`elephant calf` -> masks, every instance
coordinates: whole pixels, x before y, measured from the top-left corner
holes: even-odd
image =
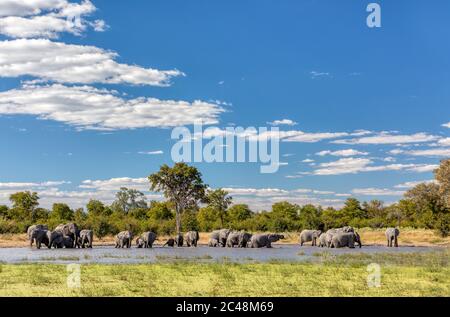
[[[132,242],[133,236],[132,232],[128,231],[123,231],[119,233],[118,233],[115,238],[115,248],[130,248]]]
[[[184,239],[185,240],[188,247],[194,246],[192,247],[197,247],[197,244],[199,240],[199,235],[198,231],[190,231],[185,234]]]
[[[170,247],[174,247],[176,241],[174,240],[176,239],[170,238],[169,238],[163,246],[164,248],[166,245]]]
[[[312,242],[312,246],[316,246],[317,244],[317,240],[321,234],[321,231],[319,230],[303,230],[300,235],[300,243],[302,247],[305,242]]]
[[[182,247],[184,243],[184,239],[182,234],[180,232],[175,238],[175,242],[177,246],[178,247]]]
[[[210,239],[208,243],[208,246],[211,247],[218,247],[219,245],[219,241],[217,239],[211,238]]]
[[[319,237],[318,240],[319,242],[317,246],[320,247],[328,247],[327,240],[327,235],[326,233],[322,233]]]
[[[385,233],[385,234],[387,241],[387,247],[394,247],[392,246],[398,247],[398,237],[400,233],[400,230],[397,228],[388,228]]]
[[[93,235],[94,235],[92,230],[81,230],[79,234],[79,241],[78,245],[82,247],[80,248],[85,248],[86,244],[88,248],[92,248],[93,240]]]
[[[252,236],[250,241],[252,249],[253,248],[264,248],[262,247],[271,248],[271,244],[272,243],[284,238],[284,236],[279,234],[258,234]]]

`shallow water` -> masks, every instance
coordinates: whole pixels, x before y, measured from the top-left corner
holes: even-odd
[[[366,246],[362,248],[348,249],[332,249],[294,245],[274,245],[272,249],[213,248],[202,246],[195,248],[164,248],[157,246],[151,249],[116,249],[112,247],[95,247],[91,249],[50,249],[44,248],[39,250],[27,248],[0,248],[0,262],[16,264],[23,263],[81,263],[85,264],[92,263],[115,264],[140,263],[152,263],[166,261],[187,260],[201,262],[210,262],[225,261],[250,263],[254,262],[285,261],[304,261],[317,259],[317,253],[327,252],[334,255],[346,254],[398,253],[432,252],[440,249],[435,247],[409,247],[389,248],[381,246]]]

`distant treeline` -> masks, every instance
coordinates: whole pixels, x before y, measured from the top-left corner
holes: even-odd
[[[339,209],[310,205],[299,206],[286,201],[273,204],[270,211],[254,212],[246,204],[232,204],[232,198],[223,189],[209,190],[201,183],[201,175],[195,168],[179,162],[172,168],[163,165],[159,173],[151,175],[149,179],[152,189],[163,191],[168,201],[162,202],[153,201],[147,204],[143,193],[133,189],[122,188],[117,194],[114,203],[109,206],[97,200],[91,200],[84,209],[71,209],[68,205],[61,203],[54,204],[51,210],[40,208],[38,194],[31,192],[21,192],[10,195],[11,207],[0,206],[0,233],[24,233],[31,224],[47,224],[51,229],[61,223],[76,222],[81,228],[92,229],[97,237],[115,234],[123,230],[129,230],[135,233],[151,231],[161,235],[173,234],[179,231],[210,231],[221,228],[228,228],[253,232],[269,231],[274,232],[292,232],[307,229],[326,229],[346,226],[379,228],[396,226],[434,229],[444,236],[450,235],[450,160],[444,160],[435,172],[436,182],[419,184],[405,193],[404,198],[397,203],[385,207],[382,201],[374,200],[362,203],[354,198],[347,199],[344,206]],[[174,192],[181,175],[187,176],[191,172],[195,174],[194,181],[190,177],[182,186],[184,194],[195,192],[186,189],[190,183],[197,193],[188,199],[170,194]],[[177,182],[169,182],[171,174]],[[169,183],[165,186],[161,185],[162,180]],[[180,203],[189,202],[180,209]]]

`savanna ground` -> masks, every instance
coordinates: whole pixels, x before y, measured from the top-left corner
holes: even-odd
[[[225,261],[213,263],[197,263],[193,261],[160,261],[155,264],[115,265],[106,265],[90,264],[81,266],[81,281],[80,288],[67,288],[68,271],[66,265],[45,264],[0,265],[0,296],[230,296],[418,296],[450,296],[450,251],[447,247],[428,253],[418,253],[398,254],[394,253],[364,254],[351,254],[332,256],[324,251],[316,252],[314,260],[307,262],[279,262],[238,264]],[[379,263],[381,270],[381,287],[369,287],[367,281],[373,271],[367,270],[370,263]]]
[[[426,229],[418,229],[402,228],[399,238],[399,244],[405,246],[450,246],[450,237],[443,238],[436,233],[435,231]],[[359,232],[364,245],[385,245],[386,243],[384,233],[386,229],[378,229],[363,228],[357,231]],[[0,237],[0,248],[28,247],[29,243],[26,234],[2,234]],[[298,242],[299,233],[285,233],[285,239],[277,243],[295,244]],[[114,237],[109,236],[101,239],[94,238],[94,246],[104,245],[105,246],[114,244]],[[209,233],[200,233],[200,243],[205,245],[208,243]],[[162,244],[169,238],[164,236],[158,238],[157,245]]]

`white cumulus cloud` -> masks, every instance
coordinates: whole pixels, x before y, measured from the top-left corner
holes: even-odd
[[[42,119],[58,121],[76,127],[81,130],[91,129],[106,130],[113,130],[155,127],[172,127],[192,124],[195,120],[201,120],[206,124],[214,124],[218,122],[218,117],[224,110],[218,105],[200,101],[195,101],[191,103],[185,101],[163,100],[151,98],[140,98],[128,100],[119,96],[113,91],[86,86],[80,86],[70,87],[58,84],[44,86],[30,85],[0,93],[0,115],[32,115]]]

